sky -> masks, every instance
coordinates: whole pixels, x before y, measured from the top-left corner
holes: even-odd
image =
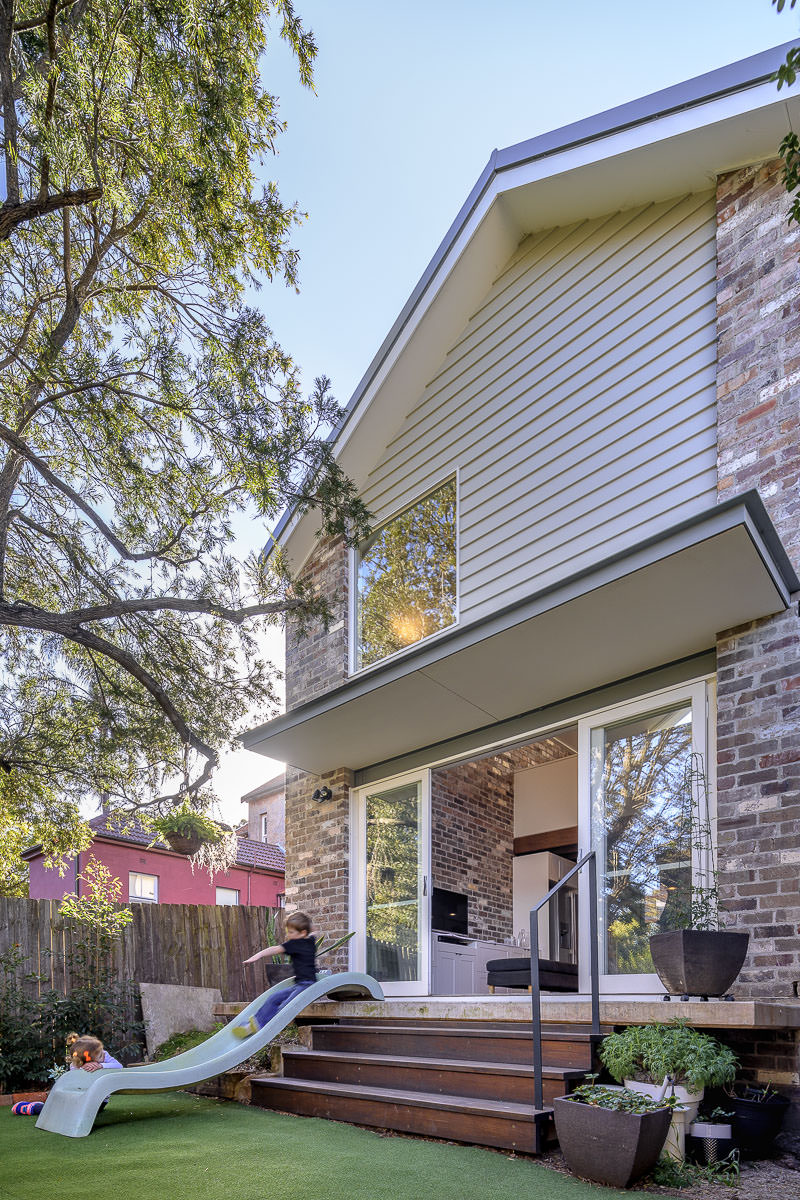
[[[345,405],[494,149],[508,146],[800,37],[800,8],[778,14],[769,0],[610,0],[602,6],[585,0],[556,4],[535,0],[402,0],[296,0],[297,11],[315,33],[319,49],[313,93],[302,88],[288,50],[275,40],[263,63],[265,84],[278,98],[287,129],[277,144],[278,156],[264,165],[263,176],[277,181],[284,202],[296,201],[308,216],[292,240],[301,254],[299,295],[278,283],[267,284],[252,299],[263,308],[279,341],[298,363],[308,388],[319,374],[329,375],[338,401]],[[283,765],[242,750],[224,759],[216,780],[225,820],[245,815],[238,797],[280,771]],[[255,525],[242,530],[243,550],[265,543],[267,531]],[[281,666],[282,639],[276,634],[264,648]]]

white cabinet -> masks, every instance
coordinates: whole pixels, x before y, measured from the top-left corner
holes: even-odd
[[[527,952],[518,947],[433,932],[433,995],[468,995],[489,994],[486,964],[493,959],[523,956]]]

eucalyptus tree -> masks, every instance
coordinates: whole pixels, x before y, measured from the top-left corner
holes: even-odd
[[[258,629],[292,611],[301,621],[322,614],[322,604],[273,557],[237,560],[233,524],[253,509],[268,527],[287,502],[320,509],[324,532],[356,539],[365,529],[365,510],[332,459],[324,434],[339,414],[324,378],[304,395],[296,367],[249,299],[264,278],[296,286],[297,258],[288,239],[301,214],[259,178],[283,128],[276,99],[261,81],[266,49],[283,41],[294,56],[301,85],[311,86],[316,42],[285,0],[1,0],[0,93],[6,196],[0,211],[0,631],[0,795],[9,824],[33,827],[55,851],[76,845],[82,835],[76,805],[85,794],[105,794],[121,808],[167,807],[179,797],[203,805],[215,764],[246,711],[272,701],[274,670],[258,655]]]

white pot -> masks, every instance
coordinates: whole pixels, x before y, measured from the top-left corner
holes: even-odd
[[[704,1094],[704,1090],[694,1093],[681,1085],[670,1085],[667,1089],[665,1095],[675,1094],[680,1106],[674,1109],[669,1131],[663,1152],[669,1157],[681,1163],[685,1158],[685,1138],[688,1126],[694,1121]],[[657,1100],[663,1091],[663,1084],[653,1084],[626,1079],[623,1084],[630,1090]]]
[[[706,1139],[723,1140],[728,1140],[732,1139],[732,1125],[726,1124],[698,1121],[694,1121],[689,1127],[687,1131],[689,1136]]]

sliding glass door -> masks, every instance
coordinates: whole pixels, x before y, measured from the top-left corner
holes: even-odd
[[[708,796],[706,772],[706,687],[702,682],[595,714],[579,723],[579,822],[581,846],[591,846],[597,854],[600,986],[603,993],[644,993],[663,990],[653,969],[648,942],[650,933],[681,927],[690,912],[692,879],[708,865],[697,862],[697,848],[693,843],[698,807],[704,807]],[[588,895],[584,886],[582,926],[585,945],[581,957],[581,990],[588,990]]]
[[[364,970],[379,981],[388,995],[424,995],[428,992],[430,943],[429,897],[428,772],[356,790],[353,800],[354,864],[352,902],[352,927],[356,929],[355,950],[356,969]]]

